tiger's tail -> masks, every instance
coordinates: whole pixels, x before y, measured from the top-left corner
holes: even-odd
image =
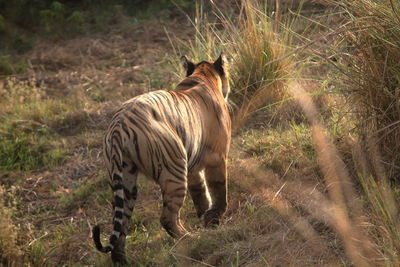
[[[100,252],[107,253],[111,251],[113,246],[111,246],[111,244],[105,247],[104,248],[100,240],[100,227],[99,225],[95,225],[92,230],[92,236],[96,247]]]
[[[97,225],[93,227],[92,232],[92,236],[96,247],[100,252],[107,253],[114,249],[120,236],[121,236],[123,229],[124,200],[123,179],[123,174],[122,169],[123,163],[122,154],[121,150],[114,146],[113,144],[121,144],[123,140],[119,140],[121,135],[117,134],[113,134],[111,141],[109,146],[111,150],[110,156],[111,166],[110,175],[114,201],[113,216],[113,231],[109,239],[109,244],[105,247],[101,244],[100,235],[100,227]]]

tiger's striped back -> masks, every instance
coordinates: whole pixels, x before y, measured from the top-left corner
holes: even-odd
[[[99,250],[105,252],[112,251],[113,260],[124,259],[124,241],[137,193],[136,182],[138,172],[143,173],[160,185],[163,196],[163,209],[160,222],[171,236],[178,238],[187,233],[179,219],[179,213],[188,189],[193,199],[199,217],[204,215],[205,224],[218,223],[226,208],[226,163],[231,133],[231,123],[225,97],[229,92],[228,75],[225,65],[224,57],[222,55],[214,62],[205,61],[195,64],[183,57],[182,62],[187,72],[187,77],[179,83],[175,91],[154,91],[131,99],[124,103],[114,116],[104,139],[104,156],[113,192],[114,203],[113,232],[110,238],[110,244],[104,248],[100,242],[100,229],[95,227],[92,235]],[[211,207],[203,172],[213,201]]]

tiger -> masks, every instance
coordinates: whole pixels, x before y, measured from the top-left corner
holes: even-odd
[[[186,76],[173,90],[158,90],[137,96],[123,103],[121,108],[114,114],[104,139],[104,159],[110,180],[109,182],[113,192],[113,230],[107,246],[103,247],[100,240],[100,228],[97,224],[92,230],[92,236],[97,249],[105,253],[111,252],[112,262],[126,262],[125,253],[125,239],[137,196],[137,188],[136,184],[138,172],[153,180],[160,186],[163,204],[160,220],[161,224],[168,234],[177,239],[189,234],[180,221],[180,211],[189,190],[198,217],[203,219],[205,227],[219,224],[227,208],[227,162],[231,136],[231,120],[228,108],[228,97],[230,90],[228,69],[226,56],[222,53],[216,60],[193,63],[183,56],[180,61]]]

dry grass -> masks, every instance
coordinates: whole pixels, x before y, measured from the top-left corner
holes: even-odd
[[[372,243],[360,227],[363,221],[360,201],[357,197],[352,184],[351,178],[339,153],[326,133],[326,129],[320,122],[318,112],[311,99],[298,84],[293,84],[292,89],[292,93],[301,105],[311,124],[313,141],[318,155],[318,163],[322,171],[328,191],[331,204],[333,222],[332,225],[340,236],[344,244],[347,255],[356,266],[367,266],[369,264],[367,259],[371,260],[376,257],[372,247]]]
[[[19,229],[14,223],[11,217],[13,212],[11,208],[7,207],[4,202],[6,195],[5,190],[0,186],[0,195],[1,199],[0,204],[0,265],[11,266],[18,266],[21,264],[22,256],[22,252],[19,246],[18,241],[18,233]]]
[[[373,139],[377,144],[377,148],[380,152],[389,179],[397,180],[400,172],[400,126],[400,108],[399,104],[400,82],[399,78],[400,72],[400,26],[399,5],[398,1],[381,1],[363,0],[361,1],[342,1],[337,3],[341,7],[347,22],[346,31],[331,46],[337,62],[333,62],[340,72],[336,77],[338,90],[346,96],[357,119],[358,131],[364,138],[363,143],[367,146]],[[366,161],[374,161],[367,157]],[[376,172],[375,177],[380,175]]]
[[[351,142],[356,176],[355,180],[360,186],[364,207],[364,216],[368,218],[368,234],[376,249],[376,257],[382,264],[397,265],[400,260],[398,256],[399,230],[398,211],[396,203],[398,199],[399,154],[400,150],[399,129],[400,116],[398,103],[400,86],[399,80],[400,66],[398,58],[400,57],[400,44],[399,33],[400,23],[398,11],[400,5],[395,1],[375,1],[364,0],[360,1],[349,1],[333,2],[340,5],[346,25],[343,32],[335,42],[329,45],[327,50],[334,54],[335,61],[331,61],[338,71],[336,75],[334,84],[337,91],[343,94],[352,111],[352,120],[356,126],[355,137]]]
[[[236,128],[240,127],[253,112],[266,104],[274,103],[285,98],[285,85],[293,73],[290,58],[283,58],[289,52],[290,37],[285,32],[277,33],[273,30],[274,21],[263,11],[263,7],[258,2],[244,1],[241,7],[241,12],[238,18],[233,20],[228,18],[221,13],[220,16],[224,30],[224,36],[221,41],[227,44],[225,49],[230,52],[233,59],[232,66],[232,99],[239,108],[235,113],[234,126]]]

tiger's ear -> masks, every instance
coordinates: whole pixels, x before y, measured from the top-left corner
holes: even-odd
[[[187,56],[182,56],[180,60],[181,64],[183,68],[186,72],[186,76],[190,76],[194,71],[195,67],[194,63],[190,61],[185,57]]]
[[[225,74],[224,68],[225,68],[227,64],[227,60],[225,55],[222,51],[220,55],[218,58],[214,63],[214,67],[221,76]]]

